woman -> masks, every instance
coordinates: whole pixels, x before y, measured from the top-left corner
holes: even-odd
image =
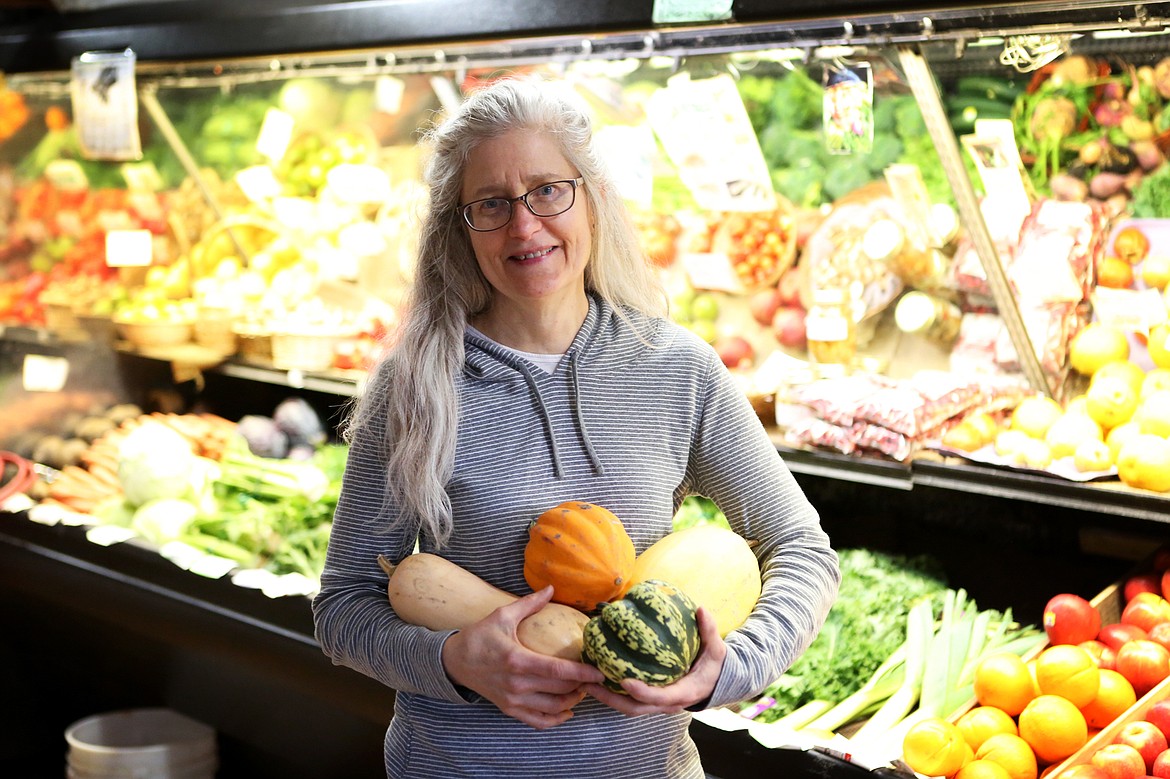
[[[430,137],[429,210],[422,228],[416,276],[395,343],[371,379],[349,423],[351,450],[320,593],[313,603],[318,638],[328,656],[397,690],[396,705],[384,748],[389,777],[703,777],[686,710],[728,704],[756,694],[783,672],[815,636],[837,591],[837,560],[814,512],[710,346],[663,317],[664,297],[632,231],[613,183],[592,150],[589,118],[549,84],[507,79],[476,92]],[[543,511],[568,499],[599,503],[620,517],[639,552],[666,534],[682,498],[696,492],[713,498],[741,535],[757,540],[765,586],[759,604],[745,624],[722,641],[706,611],[700,611],[701,654],[687,676],[661,689],[627,680],[625,696],[606,690],[600,672],[585,664],[535,654],[517,643],[515,625],[550,601],[551,588],[524,597],[465,630],[438,632],[404,623],[388,605],[378,554],[398,562],[414,548],[439,554],[509,593],[529,593],[522,571],[528,524]]]

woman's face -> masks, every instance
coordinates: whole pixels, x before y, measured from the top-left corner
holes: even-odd
[[[578,190],[573,206],[561,214],[550,217],[537,217],[520,201],[512,202],[512,217],[505,226],[490,232],[467,230],[481,271],[495,290],[493,307],[510,304],[529,309],[533,303],[560,304],[584,296],[584,273],[591,251],[592,240],[587,199]],[[461,204],[488,198],[516,198],[546,183],[578,178],[580,174],[565,158],[555,141],[546,134],[525,130],[512,130],[499,137],[482,142],[470,153],[464,177]]]

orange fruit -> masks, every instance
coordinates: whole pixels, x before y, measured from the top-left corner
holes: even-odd
[[[1163,290],[1170,284],[1170,255],[1151,255],[1140,266],[1140,276],[1147,287]]]
[[[959,451],[972,452],[983,447],[989,441],[983,437],[981,431],[973,424],[963,421],[943,434],[941,441],[945,446]]]
[[[1092,322],[1080,330],[1073,338],[1069,345],[1069,365],[1079,373],[1090,376],[1106,364],[1111,362],[1128,360],[1130,353],[1130,345],[1125,331],[1118,327],[1100,322]]]
[[[972,749],[977,751],[988,738],[999,733],[1009,733],[1013,735],[1018,735],[1018,730],[1014,719],[1003,710],[993,706],[976,706],[962,715],[955,723]]]
[[[1019,656],[1005,652],[992,655],[980,662],[976,669],[974,677],[974,691],[977,702],[982,706],[991,706],[1002,710],[1010,716],[1017,716],[1035,696],[1032,677],[1027,666]]]
[[[1086,412],[1095,421],[1107,430],[1129,421],[1138,405],[1140,383],[1135,385],[1123,377],[1117,376],[1100,377],[1100,370],[1094,377],[1086,396]]]
[[[1093,374],[1090,385],[1104,378],[1123,378],[1136,392],[1140,391],[1147,372],[1139,365],[1129,360],[1118,360],[1107,363],[1101,367]]]
[[[1147,343],[1148,354],[1155,367],[1162,368],[1170,368],[1170,323],[1161,323],[1150,328]]]
[[[1119,230],[1113,240],[1113,251],[1116,256],[1127,263],[1136,265],[1146,257],[1150,250],[1150,240],[1140,228],[1130,225]]]
[[[990,736],[976,752],[975,760],[988,760],[1002,766],[1012,779],[1037,779],[1038,765],[1034,751],[1024,739],[1017,735],[1004,733]]]
[[[955,724],[940,718],[928,718],[914,724],[906,733],[903,740],[903,759],[914,771],[929,776],[952,776],[973,759],[973,752]]]
[[[1077,708],[1088,705],[1098,695],[1100,670],[1089,653],[1079,646],[1070,644],[1049,646],[1036,657],[1036,679],[1041,695],[1058,695],[1069,701]]]
[[[1027,705],[1019,717],[1019,735],[1030,745],[1038,760],[1044,763],[1055,763],[1069,756],[1085,744],[1088,738],[1088,727],[1084,716],[1078,708],[1067,699],[1058,695],[1042,694]]]
[[[1097,285],[1110,288],[1121,289],[1132,288],[1135,276],[1133,266],[1124,260],[1117,257],[1106,256],[1100,259],[1097,263],[1096,269],[1097,273]]]
[[[987,759],[973,760],[962,768],[955,774],[954,779],[1013,779],[1007,770],[999,764]]]
[[[1132,685],[1121,673],[1103,668],[1100,672],[1100,683],[1097,696],[1089,704],[1080,708],[1089,728],[1099,729],[1109,724],[1136,702],[1136,694]]]
[[[1122,424],[1110,430],[1105,440],[1111,452],[1111,459],[1116,462],[1121,449],[1126,442],[1141,434],[1140,426],[1131,417],[1131,421]]]

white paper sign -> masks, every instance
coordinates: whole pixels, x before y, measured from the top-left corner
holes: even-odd
[[[25,391],[34,392],[60,392],[64,387],[69,375],[69,362],[65,357],[33,354],[29,354],[24,357],[22,373],[22,386]]]
[[[284,155],[292,139],[295,121],[292,115],[275,108],[269,108],[266,113],[259,132],[256,143],[256,151],[273,162],[279,161]]]
[[[685,73],[671,79],[667,87],[653,94],[646,106],[651,126],[700,207],[711,211],[770,211],[776,207],[770,174],[742,100],[730,74],[693,82]]]
[[[378,76],[375,85],[375,105],[378,111],[394,115],[400,112],[405,90],[405,83],[399,78],[388,75]]]
[[[605,160],[618,191],[624,199],[646,210],[651,207],[653,192],[653,161],[657,150],[652,130],[644,125],[635,126],[611,125],[600,128],[595,134],[595,143],[601,156]]]
[[[105,244],[106,252],[106,263],[108,267],[146,267],[152,263],[153,237],[150,231],[145,229],[133,230],[111,230],[107,232]]]
[[[708,253],[688,252],[680,255],[680,261],[691,285],[695,289],[719,291],[737,294],[743,293],[743,287],[728,256],[722,253]]]
[[[282,189],[271,168],[266,165],[256,165],[238,171],[235,175],[235,180],[246,197],[253,203],[262,204],[281,195]]]

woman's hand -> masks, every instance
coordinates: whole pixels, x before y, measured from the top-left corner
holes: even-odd
[[[599,684],[603,677],[599,670],[585,664],[539,654],[524,647],[517,638],[517,627],[522,620],[543,608],[552,598],[551,586],[498,609],[485,619],[452,635],[445,643],[442,652],[442,662],[449,676],[455,683],[471,689],[493,703],[504,713],[540,730],[566,722],[573,715],[571,710],[585,695],[584,684]]]
[[[664,686],[651,686],[637,680],[625,679],[621,685],[628,695],[618,694],[599,684],[589,684],[585,686],[585,691],[603,703],[618,711],[631,716],[658,713],[677,713],[710,697],[720,676],[727,649],[717,630],[715,619],[701,606],[697,613],[701,644],[700,652],[688,673],[675,682]]]

